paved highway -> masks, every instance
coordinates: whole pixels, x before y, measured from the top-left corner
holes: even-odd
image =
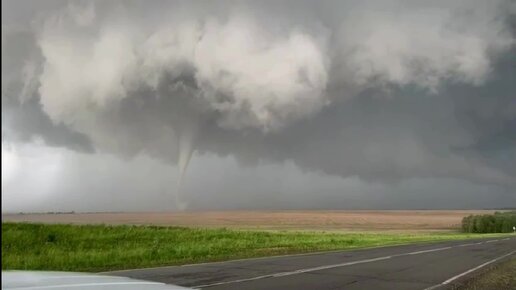
[[[489,265],[516,256],[516,237],[498,238],[409,245],[347,251],[342,251],[251,259],[193,265],[166,267],[110,272],[108,274],[180,285],[200,289],[350,289],[411,289],[448,289]]]

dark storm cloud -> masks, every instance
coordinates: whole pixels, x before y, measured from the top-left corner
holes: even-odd
[[[42,138],[48,145],[69,147],[75,150],[93,152],[93,147],[87,137],[61,124],[54,124],[49,117],[42,109],[36,91],[37,85],[36,74],[40,73],[39,69],[33,59],[42,59],[41,54],[37,48],[36,35],[26,27],[22,27],[28,23],[23,23],[19,26],[2,25],[2,140],[21,142],[30,142],[37,138]],[[6,14],[5,21],[9,23],[12,15]],[[13,13],[23,19],[23,14]],[[8,6],[2,11],[9,10]]]
[[[22,104],[16,103],[9,103],[8,100],[3,100],[2,105],[4,109],[2,113],[2,139],[14,142],[31,142],[40,137],[48,146],[65,146],[71,149],[83,152],[93,152],[94,149],[88,138],[82,134],[73,131],[61,124],[53,124],[47,115],[42,112],[39,105],[34,98]]]
[[[251,2],[175,2],[111,1],[89,2],[41,1],[35,6],[26,4],[31,2],[3,1],[2,30],[2,77],[2,131],[6,142],[29,142],[39,136],[48,146],[62,146],[76,151],[106,153],[125,158],[146,155],[168,164],[178,164],[184,172],[193,151],[198,151],[197,158],[234,158],[241,167],[260,167],[291,162],[302,170],[347,178],[358,178],[367,183],[379,183],[388,188],[416,180],[428,187],[440,180],[453,180],[448,184],[463,184],[463,191],[483,192],[487,185],[493,191],[514,192],[516,176],[516,46],[516,5],[511,1],[328,1],[318,3],[307,1],[265,3]],[[484,186],[482,190],[473,190],[471,185]]]

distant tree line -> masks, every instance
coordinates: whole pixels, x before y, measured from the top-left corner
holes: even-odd
[[[516,211],[509,212],[496,212],[493,214],[475,215],[471,215],[463,218],[462,223],[462,231],[470,233],[504,233],[513,232],[513,227],[516,226]]]

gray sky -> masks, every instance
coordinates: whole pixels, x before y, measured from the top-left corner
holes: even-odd
[[[80,211],[173,210],[184,205],[188,209],[281,208],[479,208],[516,207],[516,6],[515,2],[501,1],[328,1],[233,2],[153,1],[2,1],[2,211]]]

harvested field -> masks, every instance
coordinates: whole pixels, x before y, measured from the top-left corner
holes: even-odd
[[[2,214],[2,221],[25,222],[60,223],[85,224],[114,224],[153,225],[199,227],[222,227],[244,229],[277,230],[372,231],[428,232],[437,231],[454,231],[458,230],[463,217],[471,214],[494,213],[490,210],[378,210],[372,211],[368,210],[310,211],[291,210],[293,211],[218,211],[184,212],[125,213],[86,213],[64,214]]]

